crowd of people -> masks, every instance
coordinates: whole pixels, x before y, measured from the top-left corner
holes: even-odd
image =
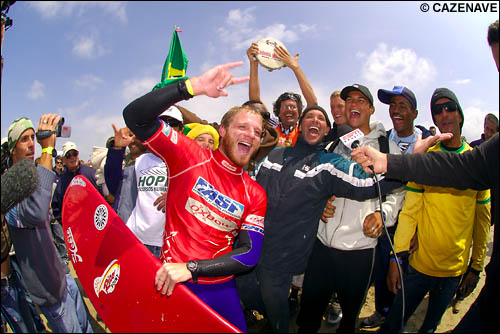
[[[230,70],[243,62],[219,65],[198,76],[178,79],[133,101],[122,111],[126,126],[120,129],[110,123],[110,136],[103,147],[95,146],[89,167],[80,160],[77,143],[66,141],[61,155],[55,155],[55,129],[61,116],[42,114],[37,128],[26,116],[12,122],[4,143],[7,169],[26,159],[36,160],[36,142],[42,147],[36,166],[40,185],[34,192],[2,213],[2,320],[15,332],[44,332],[40,311],[53,332],[93,332],[86,306],[67,265],[70,260],[64,240],[61,216],[65,193],[74,175],[84,175],[107,201],[133,233],[162,264],[152,279],[158,292],[169,297],[178,283],[183,283],[201,299],[239,329],[247,332],[257,310],[264,318],[266,331],[289,333],[291,317],[297,312],[298,332],[318,332],[324,318],[331,324],[339,323],[337,332],[352,333],[360,328],[380,328],[380,332],[400,332],[428,292],[430,302],[420,332],[434,332],[452,300],[463,300],[475,289],[484,266],[490,228],[498,219],[498,118],[492,114],[486,115],[482,138],[469,144],[461,134],[466,120],[457,95],[447,88],[436,88],[429,102],[432,119],[440,134],[415,123],[419,112],[416,96],[408,86],[378,89],[376,96],[387,108],[394,127],[386,130],[381,122],[374,119],[374,97],[367,86],[355,83],[333,91],[330,97],[330,114],[318,104],[314,89],[299,66],[298,57],[277,46],[274,55],[293,71],[302,93],[284,92],[272,104],[272,115],[260,96],[258,45],[253,42],[246,52],[250,63],[250,77],[235,78]],[[498,234],[494,246],[484,290],[455,330],[489,332],[498,306]],[[214,98],[228,95],[226,88],[249,81],[249,100],[225,112],[219,123],[209,123],[180,105],[183,101],[202,95]],[[375,285],[375,312],[361,322],[357,321],[370,285]],[[498,68],[498,20],[488,28],[488,41]],[[354,130],[361,134],[357,150],[343,139]],[[38,135],[49,130],[50,136]]]

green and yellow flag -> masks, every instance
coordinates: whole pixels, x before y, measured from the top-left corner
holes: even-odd
[[[173,33],[169,52],[162,71],[161,82],[156,85],[153,90],[161,88],[178,80],[186,78],[186,73],[188,62],[189,61],[183,49],[178,36],[178,29],[176,26]]]

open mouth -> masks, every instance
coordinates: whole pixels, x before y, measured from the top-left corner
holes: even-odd
[[[250,143],[242,141],[243,142],[238,142],[237,148],[238,152],[242,154],[247,155],[250,153],[252,147]]]
[[[313,136],[318,136],[320,132],[320,129],[319,128],[315,126],[310,126],[308,130],[309,130],[309,134]]]
[[[356,110],[351,110],[350,113],[350,117],[353,118],[359,118],[361,115],[360,111]]]

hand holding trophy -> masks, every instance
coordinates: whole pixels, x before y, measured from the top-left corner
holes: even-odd
[[[287,65],[282,61],[280,56],[275,52],[275,48],[281,48],[287,53],[288,53],[284,45],[278,40],[271,37],[267,37],[263,38],[257,42],[258,50],[255,57],[260,64],[264,67],[270,71],[282,68]]]

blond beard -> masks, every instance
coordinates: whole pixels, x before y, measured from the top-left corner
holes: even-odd
[[[219,149],[231,162],[240,167],[243,167],[248,164],[251,158],[257,151],[259,147],[252,149],[246,158],[237,157],[234,153],[234,149],[238,145],[235,139],[231,135],[227,135],[221,139],[221,141]]]

